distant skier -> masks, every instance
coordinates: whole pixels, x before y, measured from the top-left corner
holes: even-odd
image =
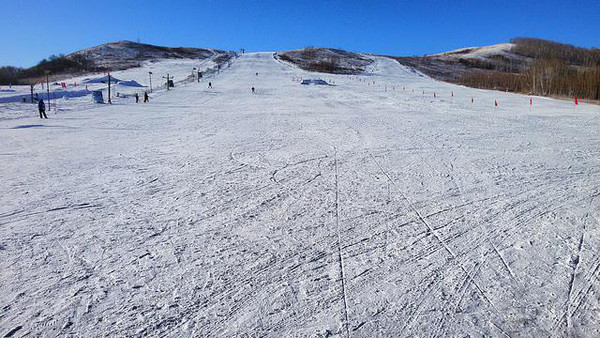
[[[256,72],[256,76],[260,75],[258,74],[260,73]]]
[[[38,108],[40,116],[40,118],[46,118],[47,120],[47,116],[45,112],[45,104],[43,100],[43,99],[38,102]]]
[[[252,94],[255,94],[255,87],[253,87],[251,88]]]
[[[149,102],[149,96],[147,92],[144,92],[144,101],[142,102],[146,103]]]
[[[139,103],[139,95],[136,91],[135,95],[134,93],[135,101],[137,103]]]
[[[210,81],[208,84],[208,88],[212,88],[212,84]]]

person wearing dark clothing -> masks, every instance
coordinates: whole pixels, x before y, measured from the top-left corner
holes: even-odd
[[[212,88],[212,84],[210,81],[208,84],[208,88]]]
[[[149,102],[149,97],[147,92],[144,92],[144,101],[142,102],[146,103]]]
[[[45,104],[43,100],[40,100],[38,103],[38,108],[40,116],[40,118],[46,118],[47,120],[47,116],[45,112]]]
[[[134,102],[139,103],[139,96],[137,92],[134,94],[135,100],[136,101]]]
[[[255,87],[252,87],[251,90],[252,90],[252,94],[255,94]]]

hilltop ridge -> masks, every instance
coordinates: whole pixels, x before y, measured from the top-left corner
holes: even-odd
[[[85,49],[66,55],[66,58],[71,58],[83,57],[91,61],[95,66],[115,70],[121,70],[138,66],[144,61],[159,59],[181,59],[185,58],[196,59],[205,59],[216,56],[230,54],[230,52],[220,50],[190,47],[167,47],[136,42],[125,40],[112,42]]]

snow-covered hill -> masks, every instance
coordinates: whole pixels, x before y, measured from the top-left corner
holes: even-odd
[[[532,61],[532,59],[513,52],[515,44],[511,43],[503,43],[489,46],[462,48],[442,53],[427,55],[420,57],[394,57],[396,60],[405,65],[419,70],[424,73],[441,80],[453,82],[467,74],[482,74],[499,71],[510,72],[517,72],[525,70]]]
[[[144,61],[168,59],[196,59],[200,60],[219,57],[217,56],[230,57],[232,53],[218,50],[181,47],[166,47],[146,44],[129,41],[120,41],[104,44],[86,49],[67,55],[68,58],[77,55],[84,56],[93,62],[96,67],[100,67],[112,70],[122,70],[139,66]]]
[[[0,104],[0,114],[20,114],[21,118],[0,120],[0,334],[6,337],[32,336],[265,337],[492,337],[599,336],[600,192],[600,107],[535,97],[531,107],[527,96],[467,88],[436,81],[388,58],[374,57],[361,75],[316,74],[275,59],[272,53],[249,53],[197,81],[155,90],[148,104],[136,104],[132,96],[114,98],[113,105],[94,105],[87,101],[60,99],[59,106],[66,108],[40,121],[32,104]],[[142,81],[156,63],[147,63],[114,76]],[[156,78],[191,68],[168,59],[154,70]],[[322,77],[334,86],[302,86],[299,79]],[[194,67],[214,67],[207,59]]]
[[[274,55],[278,59],[295,65],[304,70],[326,73],[339,74],[361,74],[372,61],[372,60],[363,55],[338,49],[326,48],[314,48],[310,47],[302,49],[278,52]]]
[[[517,58],[519,57],[510,51],[516,45],[512,43],[502,43],[498,44],[480,47],[467,47],[441,53],[426,55],[429,57],[437,57],[449,59],[481,59],[492,60],[498,58],[499,55],[508,58]]]

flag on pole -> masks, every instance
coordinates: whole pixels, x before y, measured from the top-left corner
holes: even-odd
[[[575,96],[574,101],[575,105],[578,105],[578,98],[579,97]]]
[[[495,106],[498,106],[498,102],[499,101],[495,100]]]
[[[454,97],[454,94],[452,90],[451,92],[451,96]]]
[[[530,105],[531,107],[532,105],[532,99],[531,97],[529,101]]]

